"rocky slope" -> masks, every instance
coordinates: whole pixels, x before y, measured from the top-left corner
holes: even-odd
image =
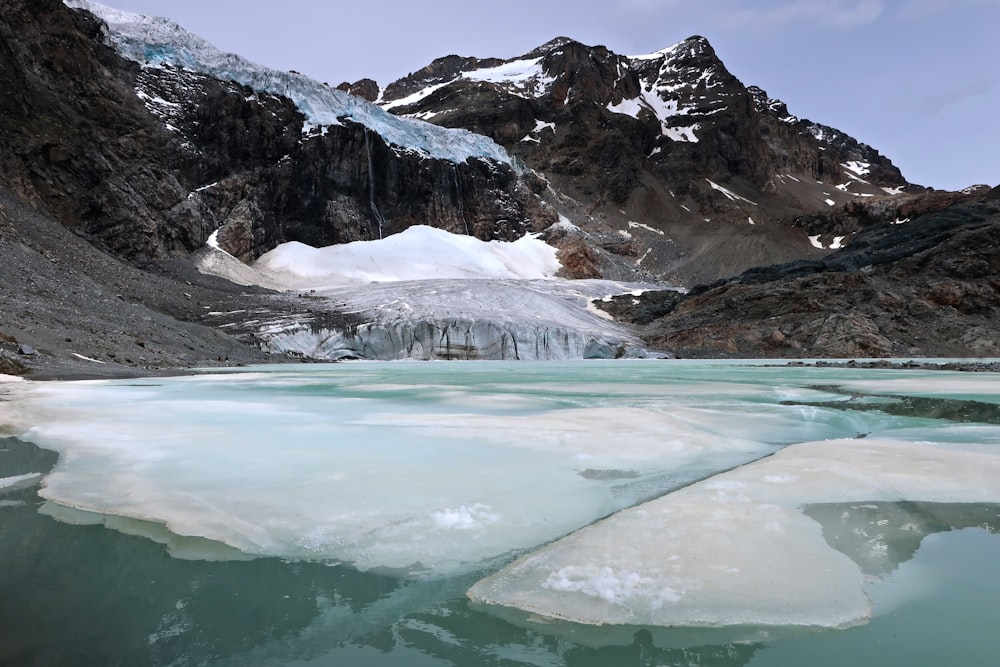
[[[621,320],[633,323],[650,346],[683,356],[792,357],[1000,357],[1000,188],[990,192],[970,194],[945,208],[893,225],[871,226],[860,232],[845,248],[817,261],[802,261],[750,270],[736,278],[702,286],[683,296],[670,292],[649,292],[637,297],[619,297],[597,304]]]
[[[876,150],[832,128],[791,115],[785,104],[755,87],[745,85],[729,72],[706,39],[696,36],[654,54],[628,57],[561,37],[521,57],[505,60],[446,56],[382,90],[377,102],[393,112],[446,126],[466,128],[492,137],[544,176],[550,184],[549,201],[582,229],[574,237],[578,256],[584,239],[592,260],[580,262],[583,274],[601,271],[601,252],[605,250],[657,277],[693,284],[733,274],[751,266],[821,255],[834,242],[835,234],[824,231],[810,243],[796,217],[820,215],[899,192],[923,190],[907,182],[896,167]],[[371,83],[345,87],[371,96]]]
[[[57,378],[113,377],[178,371],[183,368],[261,363],[276,360],[257,348],[254,329],[232,325],[251,318],[239,317],[244,312],[261,319],[278,314],[301,317],[304,306],[280,295],[236,285],[198,272],[186,260],[164,260],[139,268],[101,250],[57,221],[32,209],[0,186],[0,359],[1,374],[22,374],[30,369],[32,379]]]

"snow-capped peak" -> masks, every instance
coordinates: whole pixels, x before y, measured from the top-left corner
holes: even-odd
[[[686,48],[688,55],[693,56],[710,46],[707,39],[696,35],[654,52],[647,54],[632,55],[626,56],[628,60],[653,60],[663,58],[669,59],[683,55]]]
[[[470,158],[498,162],[520,171],[524,168],[500,146],[488,138],[465,130],[444,128],[411,119],[397,117],[370,103],[297,73],[281,71],[258,65],[238,55],[224,52],[169,19],[142,15],[115,9],[87,0],[63,0],[68,7],[87,10],[102,19],[108,26],[107,39],[121,55],[145,67],[158,68],[174,66],[236,82],[258,91],[285,96],[293,101],[307,118],[306,132],[318,126],[342,124],[341,119],[349,119],[367,127],[383,137],[391,145],[435,158],[461,163]]]

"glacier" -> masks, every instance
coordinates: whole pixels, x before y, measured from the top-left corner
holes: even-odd
[[[294,242],[280,245],[248,267],[216,247],[208,246],[198,259],[200,270],[244,284],[252,284],[309,296],[310,313],[267,319],[255,325],[255,337],[268,351],[324,360],[353,359],[384,360],[414,359],[543,360],[658,356],[647,352],[641,340],[591,305],[597,299],[665,286],[604,280],[566,280],[554,277],[560,267],[555,249],[531,234],[512,242],[489,242],[420,225],[384,239],[317,248]],[[333,327],[320,313],[346,313],[357,317],[361,324]]]
[[[291,353],[314,359],[358,359],[381,360],[417,359],[516,360],[528,361],[547,360],[604,359],[649,356],[642,341],[622,327],[587,309],[590,300],[631,291],[636,285],[599,280],[585,281],[486,280],[478,279],[440,279],[396,282],[327,290],[322,294],[328,311],[354,313],[366,321],[350,328],[330,328],[312,323],[308,318],[270,320],[260,326],[257,336],[268,350],[277,353]]]
[[[168,66],[183,68],[245,85],[257,91],[284,96],[292,100],[307,118],[304,133],[327,125],[342,125],[342,119],[349,119],[371,129],[398,150],[413,151],[429,157],[461,163],[469,159],[477,159],[507,165],[519,173],[527,170],[522,163],[489,138],[465,130],[444,128],[416,120],[396,117],[375,105],[297,73],[280,71],[253,63],[238,55],[224,52],[170,20],[118,10],[89,0],[64,0],[68,7],[87,10],[102,19],[108,26],[107,38],[120,55],[145,67],[161,68]]]

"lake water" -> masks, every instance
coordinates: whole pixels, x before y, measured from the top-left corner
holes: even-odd
[[[810,443],[902,443],[961,463],[973,455],[990,464],[1000,442],[1000,377],[934,371],[775,367],[752,363],[675,361],[543,363],[459,362],[277,366],[182,378],[35,384],[4,389],[0,419],[15,438],[0,443],[0,664],[153,665],[725,665],[992,664],[1000,618],[1000,498],[988,483],[941,484],[945,468],[907,470],[920,494],[885,488],[869,497],[836,498],[782,488],[832,553],[857,571],[873,611],[870,619],[837,627],[743,623],[723,627],[591,626],[471,602],[465,595],[479,580],[585,526],[683,488],[686,493],[754,468],[741,465]],[[658,537],[638,532],[604,546],[621,552]],[[735,549],[755,542],[734,523],[725,525]],[[960,482],[976,474],[957,465],[946,470]]]

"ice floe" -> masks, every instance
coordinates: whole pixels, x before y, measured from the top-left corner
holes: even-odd
[[[858,564],[826,543],[821,525],[802,512],[808,504],[855,501],[916,500],[942,502],[1000,502],[1000,452],[986,447],[978,451],[952,451],[925,444],[885,440],[829,440],[791,446],[768,458],[712,478],[611,517],[529,555],[474,585],[468,596],[480,604],[508,606],[541,616],[588,624],[653,625],[659,626],[792,625],[843,627],[865,621],[873,612],[863,589],[864,575]]]

